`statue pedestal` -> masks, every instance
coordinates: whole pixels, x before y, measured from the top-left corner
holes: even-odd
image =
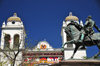
[[[100,66],[100,60],[65,60],[67,61],[62,61],[57,64],[53,64],[52,66]]]

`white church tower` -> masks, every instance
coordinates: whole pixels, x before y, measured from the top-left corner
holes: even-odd
[[[18,46],[20,50],[21,49],[24,49],[25,36],[26,36],[24,27],[23,23],[19,17],[18,18],[16,13],[15,12],[13,16],[8,18],[7,21],[7,25],[4,21],[2,25],[1,38],[1,44],[0,48],[3,50],[6,50],[6,52],[9,48],[15,50],[15,54],[17,52]],[[17,57],[17,60],[15,64],[16,64],[16,66],[20,63],[22,62],[22,52],[20,52]],[[1,61],[7,61],[7,58],[4,58],[5,55],[1,52]]]
[[[71,40],[69,36],[65,33],[65,28],[72,20],[78,23],[83,26],[83,22],[81,20],[80,23],[78,17],[72,15],[72,11],[71,13],[70,11],[69,16],[67,16],[63,22],[62,28],[61,31],[62,40],[62,44],[66,43],[66,42]],[[71,55],[72,56],[75,46],[74,44],[68,44],[64,46],[64,58],[65,60],[70,59]],[[86,50],[85,49],[83,50],[79,49],[76,53],[74,57],[74,59],[84,59],[82,58],[86,56]]]

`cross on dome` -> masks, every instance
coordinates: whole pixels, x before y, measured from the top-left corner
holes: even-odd
[[[72,12],[71,13],[70,11],[69,16],[72,16]]]
[[[13,16],[16,17],[17,17],[17,13],[14,13]]]
[[[7,22],[18,21],[16,22],[21,22],[21,20],[17,15],[17,13],[14,13],[13,16],[9,17],[7,21]]]
[[[65,21],[73,21],[71,20],[75,21],[78,21],[79,20],[78,17],[72,15],[72,11],[71,13],[70,11],[69,16],[68,15],[65,19]]]

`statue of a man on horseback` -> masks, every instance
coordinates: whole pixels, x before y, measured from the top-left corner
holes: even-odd
[[[93,35],[94,32],[93,27],[95,27],[100,33],[100,29],[96,26],[95,21],[93,21],[91,16],[88,16],[87,20],[86,18],[86,22],[84,28],[86,34],[89,35]]]
[[[73,58],[74,55],[80,46],[84,46],[82,47],[88,46],[97,45],[97,46],[100,50],[100,38],[97,37],[100,36],[100,33],[97,34],[98,33],[94,33],[93,27],[94,27],[100,32],[100,30],[96,25],[94,21],[92,20],[91,16],[87,16],[89,17],[86,19],[86,22],[84,26],[83,27],[79,24],[77,22],[71,21],[71,23],[69,23],[65,29],[65,32],[70,36],[72,40],[67,42],[66,43],[62,45],[62,47],[63,49],[65,45],[68,44],[75,44],[75,46],[76,46],[73,54],[71,58]],[[97,57],[100,53],[99,51],[94,57]]]
[[[87,16],[89,17],[87,18],[84,26],[82,30],[81,28],[81,31],[79,41],[82,42],[83,42],[83,41],[85,37],[89,37],[89,38],[92,42],[91,35],[93,35],[94,33],[93,27],[95,27],[97,30],[98,31],[100,32],[100,29],[96,26],[95,21],[93,21],[91,16]]]

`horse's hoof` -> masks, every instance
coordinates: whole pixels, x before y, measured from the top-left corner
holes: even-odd
[[[94,57],[93,57],[89,59],[94,59]]]
[[[85,49],[87,48],[83,46],[79,49]]]
[[[73,57],[69,58],[72,59],[73,59]]]
[[[97,57],[98,56],[94,56],[89,59],[96,59]]]

